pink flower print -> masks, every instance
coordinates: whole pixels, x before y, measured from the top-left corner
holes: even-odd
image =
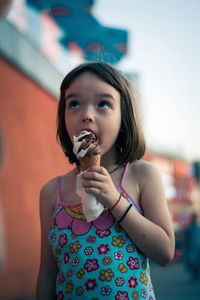
[[[124,279],[121,277],[117,277],[115,281],[116,285],[118,286],[122,286],[124,283]]]
[[[61,235],[63,234],[61,234],[59,237],[59,239],[58,244],[62,247],[66,244],[68,240],[66,234]]]
[[[107,296],[110,295],[110,294],[112,290],[109,286],[105,286],[107,287],[102,287],[101,289],[101,293],[103,296]]]
[[[80,261],[77,257],[72,260],[72,265],[74,266],[78,266]]]
[[[117,260],[122,260],[123,256],[124,256],[122,252],[120,251],[114,253],[114,258]]]
[[[107,244],[101,244],[97,249],[99,254],[101,255],[106,254],[107,254],[110,250]]]
[[[87,242],[94,243],[96,242],[96,237],[94,236],[88,236],[86,240]]]
[[[153,286],[151,281],[150,279],[149,286],[150,291],[153,291]]]
[[[66,280],[65,279],[63,272],[62,271],[59,275],[59,282],[62,283]]]
[[[81,296],[83,294],[84,290],[82,287],[77,287],[76,292],[77,296]]]
[[[126,292],[118,291],[117,295],[115,296],[115,300],[129,300],[128,293]]]
[[[147,292],[144,288],[143,290],[142,288],[141,295],[143,298],[147,298]]]
[[[52,243],[54,243],[56,239],[56,236],[53,232],[50,236],[50,239]]]
[[[135,247],[133,245],[129,244],[129,246],[128,244],[126,248],[127,252],[131,253],[135,252]]]
[[[135,269],[139,269],[139,263],[137,258],[130,257],[128,261],[127,260],[127,264],[131,270]]]
[[[67,264],[69,262],[70,258],[70,257],[69,253],[65,253],[64,256],[64,263]]]
[[[138,284],[137,280],[138,279],[134,277],[130,277],[128,281],[129,287],[132,288],[136,288]]]
[[[91,279],[87,280],[87,282],[85,284],[87,290],[94,290],[97,285],[96,280],[97,279]]]
[[[64,300],[64,295],[62,291],[59,291],[58,294],[58,300]]]
[[[71,229],[72,233],[76,235],[83,235],[89,232],[92,225],[94,225],[97,229],[102,230],[106,230],[110,228],[114,223],[114,218],[110,212],[108,211],[104,212],[96,219],[92,222],[88,222],[82,218],[85,218],[81,212],[80,214],[80,210],[75,207],[61,207],[63,208],[59,208],[59,210],[57,213],[55,221],[59,229],[62,229],[67,228]],[[73,215],[74,217],[70,216]]]
[[[88,259],[87,258],[86,263],[84,266],[85,270],[86,268],[88,272],[90,272],[94,270],[98,269],[99,266],[98,263],[97,259]]]
[[[93,252],[93,248],[91,247],[86,247],[84,250],[85,255],[87,255],[87,256],[92,254]]]
[[[109,236],[111,234],[110,230],[96,230],[96,234],[101,238]]]

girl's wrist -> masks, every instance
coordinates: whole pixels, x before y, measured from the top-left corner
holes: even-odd
[[[119,193],[119,197],[118,198],[112,206],[112,207],[108,209],[111,211],[117,206],[121,199],[122,195],[122,193]]]
[[[122,215],[120,219],[118,220],[118,224],[120,224],[125,218],[129,211],[133,205],[132,203],[129,203],[129,205]]]
[[[118,198],[112,205],[112,206],[109,207],[109,209],[113,215],[116,219],[117,220],[119,220],[122,216],[129,205],[129,203],[125,197],[119,193]],[[117,200],[118,202],[116,205]],[[120,201],[119,199],[120,196]],[[112,211],[111,209],[112,207]]]

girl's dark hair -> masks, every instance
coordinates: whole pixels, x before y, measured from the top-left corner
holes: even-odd
[[[107,83],[112,86],[120,93],[121,99],[121,113],[122,117],[121,126],[116,143],[118,157],[115,163],[120,165],[140,159],[144,155],[146,146],[144,137],[138,113],[136,100],[130,83],[120,71],[107,63],[99,62],[91,62],[89,63],[84,63],[75,68],[66,75],[61,84],[60,91],[60,99],[58,107],[57,120],[57,139],[70,163],[75,163],[79,166],[79,162],[73,152],[73,145],[66,129],[65,122],[65,90],[69,88],[70,84],[81,74],[88,72],[94,74]]]

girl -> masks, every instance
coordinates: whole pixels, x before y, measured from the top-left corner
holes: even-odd
[[[122,73],[106,63],[85,63],[72,70],[64,79],[61,85],[61,91],[58,109],[58,122],[57,135],[63,150],[70,162],[77,165],[71,172],[53,179],[42,188],[40,198],[41,226],[42,237],[41,244],[41,261],[37,287],[37,300],[64,299],[101,300],[105,296],[108,300],[117,299],[155,299],[154,293],[151,281],[148,258],[152,259],[162,266],[166,265],[172,260],[174,252],[174,236],[166,202],[160,174],[155,166],[141,159],[145,151],[145,144],[137,113],[136,103],[129,83]],[[82,211],[81,200],[76,193],[76,178],[79,171],[79,163],[73,152],[72,137],[82,130],[88,130],[93,132],[97,135],[102,155],[100,167],[89,168],[82,176],[82,185],[86,192],[94,194],[105,208],[102,214],[92,222],[87,222]]]

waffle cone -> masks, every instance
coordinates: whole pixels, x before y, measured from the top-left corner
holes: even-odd
[[[99,166],[100,165],[100,161],[101,157],[100,154],[95,155],[87,156],[80,158],[79,157],[80,167],[81,171],[84,171],[91,167],[95,166]]]

